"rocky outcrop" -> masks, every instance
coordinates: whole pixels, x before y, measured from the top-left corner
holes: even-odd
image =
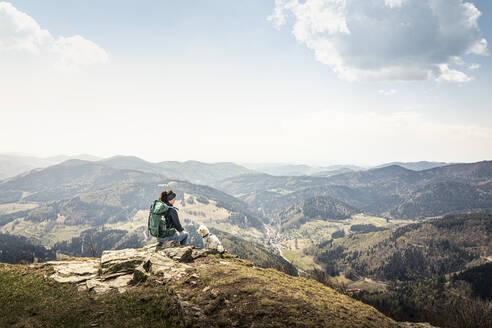
[[[216,251],[205,249],[198,249],[192,246],[180,246],[172,242],[161,245],[155,244],[138,249],[129,249],[104,251],[100,260],[92,259],[75,259],[63,261],[52,261],[47,263],[53,267],[55,272],[49,277],[58,282],[76,284],[80,290],[86,290],[101,294],[115,290],[122,293],[137,283],[146,281],[150,277],[161,283],[165,283],[171,280],[179,280],[188,274],[192,275],[192,267],[188,264],[199,258]]]
[[[433,328],[430,324],[407,323],[396,322],[380,313],[375,309],[337,292],[310,279],[293,277],[275,270],[256,268],[251,263],[223,253],[220,257],[206,256],[217,251],[206,249],[198,249],[192,246],[181,246],[174,243],[168,243],[163,245],[154,244],[143,248],[104,251],[100,259],[77,258],[68,260],[48,262],[54,272],[48,269],[49,277],[61,283],[69,283],[78,286],[79,290],[96,294],[101,298],[112,295],[103,295],[110,292],[134,292],[140,290],[161,291],[171,298],[176,307],[183,325],[189,327],[286,327],[316,327],[320,326],[341,327],[408,328]]]

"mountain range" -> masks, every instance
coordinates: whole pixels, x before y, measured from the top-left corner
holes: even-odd
[[[147,231],[148,207],[161,191],[171,189],[176,192],[180,218],[194,246],[201,246],[201,238],[196,232],[198,225],[206,224],[230,252],[249,260],[255,266],[276,269],[292,275],[311,277],[344,293],[348,293],[338,280],[363,291],[352,295],[379,309],[391,317],[406,320],[423,320],[446,325],[454,319],[443,314],[454,310],[448,301],[432,298],[432,294],[445,295],[451,301],[457,295],[466,299],[478,290],[486,291],[483,278],[490,270],[487,264],[491,257],[490,212],[492,208],[492,161],[462,164],[430,163],[399,163],[371,169],[348,167],[324,167],[314,173],[307,166],[281,167],[271,175],[232,163],[168,162],[153,163],[131,156],[117,156],[112,158],[95,160],[71,159],[44,167],[34,168],[0,181],[0,256],[4,261],[21,262],[79,256],[87,257],[100,256],[105,249],[142,248],[152,240]],[[438,313],[435,320],[427,315],[426,308]],[[421,302],[425,297],[433,301]],[[398,306],[404,303],[405,311]]]
[[[450,165],[419,171],[414,171],[395,165],[365,171],[351,172],[328,177],[286,177],[263,174],[248,174],[234,177],[221,181],[216,187],[247,202],[250,206],[267,215],[274,216],[296,202],[318,196],[328,196],[343,202],[368,214],[394,218],[414,218],[443,215],[451,212],[491,208],[492,204],[491,184],[492,178],[492,161],[485,161],[475,163]],[[469,197],[456,197],[464,191],[473,195]]]
[[[92,161],[100,160],[100,158],[90,155],[85,155],[83,154],[75,156],[70,156],[62,155],[44,158],[23,155],[7,154],[0,154],[0,180],[15,176],[36,168],[42,168],[60,163],[70,159],[78,159]]]

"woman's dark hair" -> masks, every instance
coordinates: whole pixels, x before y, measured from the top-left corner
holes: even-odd
[[[165,202],[166,202],[170,201],[176,197],[176,194],[171,190],[166,190],[168,191],[163,191],[160,195],[159,200]]]

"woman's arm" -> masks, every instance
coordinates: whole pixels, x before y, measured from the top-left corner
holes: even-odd
[[[180,223],[180,221],[177,212],[174,208],[170,208],[172,209],[169,209],[169,216],[171,219],[172,223],[174,227],[177,231],[181,232],[184,230]]]

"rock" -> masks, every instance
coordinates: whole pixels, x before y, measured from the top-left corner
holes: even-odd
[[[134,269],[132,280],[131,283],[134,284],[146,281],[149,275],[147,271],[145,269],[143,264]]]
[[[109,284],[103,282],[97,279],[90,279],[92,280],[88,280],[85,282],[87,290],[92,291],[98,294],[103,294],[108,292],[112,289],[109,286]]]
[[[109,284],[111,288],[116,289],[121,293],[125,291],[133,278],[133,275],[127,275],[125,276],[121,276],[109,282],[111,283]]]
[[[193,262],[195,259],[217,252],[209,249],[197,249],[192,246],[181,246],[175,242],[166,242],[161,245],[154,244],[138,249],[129,249],[104,251],[100,260],[76,260],[47,262],[55,268],[55,273],[50,277],[59,282],[77,284],[79,289],[92,291],[99,294],[108,292],[112,290],[125,291],[132,285],[146,281],[151,275],[157,283],[166,283],[186,278],[187,282],[196,285],[199,276],[192,273],[193,267],[185,263]]]
[[[127,290],[129,286],[129,283],[133,280],[133,275],[126,275],[120,276],[112,280],[103,281],[96,279],[87,280],[85,284],[88,290],[96,292],[98,294],[103,294],[108,292],[112,290],[116,290],[121,293]]]
[[[74,275],[80,275],[80,276],[97,274],[99,266],[99,260],[76,260],[72,261],[51,261],[46,264],[51,264],[59,275],[69,276]]]
[[[176,262],[164,255],[158,252],[155,252],[150,255],[142,265],[142,268],[147,272],[153,275],[160,276],[166,271],[170,270],[174,266],[176,265]]]
[[[183,265],[179,266],[177,266],[169,269],[169,270],[163,272],[163,282],[167,283],[174,280],[178,280],[187,275],[187,269],[191,268],[191,267]]]
[[[216,298],[219,296],[219,292],[217,290],[213,289],[210,291],[210,294],[211,298],[215,299]]]
[[[164,249],[158,252],[165,254],[168,257],[176,261],[183,262],[192,262],[193,260],[192,254],[193,252],[193,246],[187,246],[183,247],[171,248]]]
[[[194,260],[201,257],[204,257],[210,254],[217,254],[217,251],[212,249],[193,249],[192,251],[192,255],[191,255],[193,259]]]
[[[127,272],[117,272],[115,273],[103,275],[101,275],[100,274],[99,279],[103,281],[106,280],[111,280],[116,278],[120,276],[128,274]]]
[[[108,274],[114,273],[121,272],[133,273],[135,267],[143,263],[147,256],[148,252],[146,249],[123,249],[125,250],[107,251],[103,251],[101,258],[101,269],[103,275]]]
[[[78,283],[83,282],[89,279],[96,277],[99,267],[99,261],[95,260],[78,260],[74,261],[52,261],[46,263],[53,266],[55,273],[49,277],[56,281],[62,283]]]
[[[179,247],[181,246],[179,242],[175,241],[166,241],[162,243],[159,243],[148,246],[146,247],[155,247],[157,251],[158,250],[170,248]]]
[[[58,274],[54,274],[49,277],[60,283],[70,283],[77,284],[96,277],[96,275],[86,276],[67,276],[69,277],[59,276]]]

